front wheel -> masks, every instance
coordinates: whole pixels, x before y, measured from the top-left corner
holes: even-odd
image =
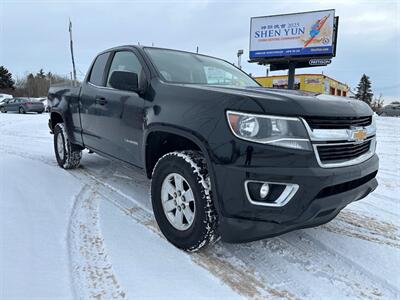
[[[6,112],[5,107],[1,107],[1,113],[6,113],[7,111]]]
[[[19,110],[20,115],[21,114],[25,114],[26,113],[23,107],[20,107]]]
[[[69,140],[63,123],[58,123],[54,128],[54,145],[55,155],[59,166],[65,169],[72,169],[78,167],[81,159],[82,153],[81,149],[76,145],[72,144]]]
[[[201,153],[196,151],[182,151],[169,153],[163,156],[157,163],[154,169],[151,185],[152,204],[155,217],[160,229],[169,242],[181,249],[193,252],[217,240],[217,214],[212,200],[210,180],[205,160]]]

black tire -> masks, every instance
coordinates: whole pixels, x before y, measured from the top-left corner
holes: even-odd
[[[38,112],[38,114],[42,114],[44,112]]]
[[[23,107],[19,107],[19,114],[26,114],[26,112]]]
[[[151,190],[152,204],[155,217],[161,231],[169,242],[177,247],[186,251],[194,252],[218,240],[217,228],[218,218],[213,202],[212,197],[210,180],[204,156],[200,152],[194,151],[183,151],[181,152],[172,152],[165,155],[159,159],[153,171],[151,186]],[[165,178],[172,173],[176,173],[182,176],[187,182],[192,190],[195,201],[195,210],[193,222],[187,230],[179,230],[174,227],[167,218],[163,208],[161,197],[161,188]]]
[[[59,166],[65,169],[73,169],[78,167],[82,156],[82,152],[79,146],[72,144],[69,140],[63,123],[58,123],[54,128],[54,149],[57,162]],[[59,137],[61,142],[63,149],[62,153],[60,153],[58,143]]]
[[[1,113],[7,113],[7,110],[6,112],[5,107],[1,107]]]

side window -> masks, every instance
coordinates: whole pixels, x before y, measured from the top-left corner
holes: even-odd
[[[110,87],[109,83],[111,76],[114,71],[124,71],[136,73],[138,76],[138,82],[140,83],[142,78],[144,75],[143,69],[138,59],[134,53],[129,51],[119,51],[121,52],[116,52],[112,61],[108,75],[107,82],[107,86]]]
[[[103,76],[105,71],[105,67],[110,53],[105,53],[98,56],[92,68],[89,79],[89,82],[94,84],[95,85],[99,86],[103,86]]]

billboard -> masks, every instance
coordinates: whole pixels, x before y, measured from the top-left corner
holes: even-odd
[[[250,29],[250,51],[249,55],[250,59],[259,58],[275,58],[293,56],[310,56],[319,55],[334,56],[334,30],[335,10],[324,10],[318,11],[291,14],[260,17],[255,17],[251,18]]]

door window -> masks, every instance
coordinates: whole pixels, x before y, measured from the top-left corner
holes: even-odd
[[[89,82],[95,85],[100,86],[104,86],[103,79],[104,74],[109,55],[109,53],[105,53],[98,56],[92,68],[89,79]]]
[[[109,81],[110,81],[111,76],[114,71],[123,71],[135,73],[138,75],[138,82],[140,83],[142,78],[144,75],[142,66],[137,57],[133,52],[127,51],[120,51],[115,53],[114,57],[109,70],[107,81],[107,86],[110,87]]]

